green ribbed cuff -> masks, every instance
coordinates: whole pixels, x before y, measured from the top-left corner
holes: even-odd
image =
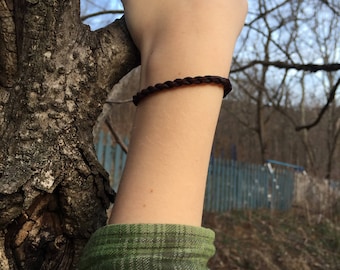
[[[115,225],[109,225],[99,229],[93,234],[85,248],[80,262],[79,269],[83,270],[94,269],[99,269],[103,270],[108,269],[159,269],[164,270],[169,269],[190,269],[194,270],[207,269],[207,263],[210,257],[214,255],[215,249],[213,242],[215,235],[213,231],[209,229],[184,225],[170,224],[119,224]]]

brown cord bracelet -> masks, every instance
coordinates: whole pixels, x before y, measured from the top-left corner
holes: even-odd
[[[168,81],[154,85],[155,86],[150,86],[140,91],[135,95],[133,97],[133,103],[137,106],[142,99],[154,93],[159,92],[163,90],[167,90],[178,87],[183,86],[199,84],[219,84],[223,86],[224,90],[224,98],[232,90],[232,86],[229,79],[218,76],[211,76],[209,75],[207,76],[188,77],[181,79],[176,79],[173,81]]]

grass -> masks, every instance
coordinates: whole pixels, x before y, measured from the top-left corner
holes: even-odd
[[[271,212],[270,210],[242,211],[234,211],[222,214],[210,213],[205,213],[204,218],[204,225],[213,229],[216,233],[216,254],[209,262],[210,269],[253,269],[270,270],[281,269],[285,270],[334,269],[340,269],[340,216],[338,212],[329,216],[312,215],[301,208],[295,208],[285,212]]]

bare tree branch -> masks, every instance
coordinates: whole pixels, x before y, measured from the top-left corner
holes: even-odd
[[[127,100],[107,100],[106,103],[111,104],[123,104],[130,103],[134,100],[130,99],[125,99]]]
[[[336,10],[336,8],[330,4],[328,0],[320,0],[320,2],[326,5],[332,12],[338,16],[340,16],[340,11],[338,10]]]
[[[230,73],[234,73],[238,72],[243,71],[256,65],[271,66],[279,68],[288,70],[289,69],[295,69],[301,71],[317,72],[318,71],[328,71],[326,72],[336,71],[340,70],[340,63],[323,64],[321,65],[309,63],[310,64],[290,64],[285,62],[277,61],[271,61],[256,60],[249,62],[247,65],[232,69]]]
[[[128,152],[128,148],[117,132],[115,131],[110,122],[107,118],[105,121],[105,123],[109,129],[111,133],[114,137],[116,141],[121,147],[123,151],[127,154]]]
[[[102,11],[94,13],[92,13],[87,15],[81,16],[81,20],[84,21],[90,18],[97,16],[109,14],[122,14],[125,12],[122,10],[109,10],[105,11]]]
[[[269,10],[264,11],[266,12],[261,12],[258,16],[248,23],[245,23],[245,26],[250,26],[256,22],[257,21],[261,19],[266,17],[267,16],[271,13],[277,10],[286,4],[290,2],[290,0],[287,0],[281,3]]]
[[[340,77],[337,82],[332,88],[329,95],[327,102],[318,115],[318,116],[315,121],[309,124],[302,126],[295,127],[296,131],[300,131],[304,129],[306,129],[308,130],[317,125],[321,120],[324,114],[327,110],[329,106],[333,101],[334,100],[337,89],[339,87],[340,83]]]

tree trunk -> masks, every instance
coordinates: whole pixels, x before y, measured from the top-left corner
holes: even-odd
[[[114,194],[109,185],[108,174],[97,161],[93,145],[92,130],[110,89],[121,77],[138,64],[139,60],[138,52],[131,41],[123,19],[95,32],[91,32],[80,20],[80,0],[41,1],[37,0],[0,0],[0,218],[0,269],[76,269],[76,265],[83,247],[92,233],[106,223],[106,209],[114,198]]]

